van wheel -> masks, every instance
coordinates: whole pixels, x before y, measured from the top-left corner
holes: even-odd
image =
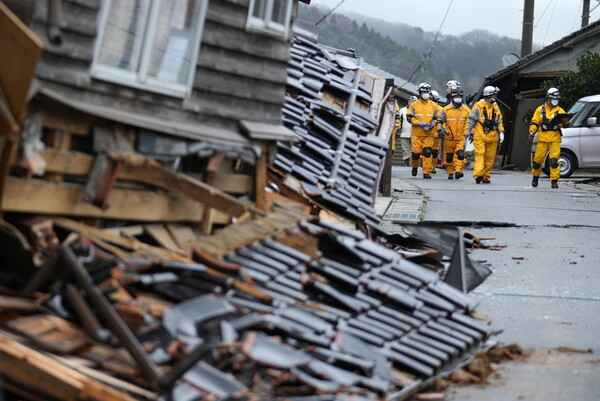
[[[560,156],[558,161],[560,168],[560,178],[568,178],[573,174],[577,167],[577,162],[575,157],[570,153],[562,152]],[[544,173],[549,176],[550,172],[549,159],[547,158],[544,164],[542,169]]]

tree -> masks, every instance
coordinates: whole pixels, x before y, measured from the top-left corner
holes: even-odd
[[[555,79],[544,81],[542,87],[546,90],[552,87],[559,88],[561,95],[561,103],[567,111],[576,101],[582,97],[597,94],[600,83],[600,54],[586,51],[577,60],[578,72],[569,72]]]

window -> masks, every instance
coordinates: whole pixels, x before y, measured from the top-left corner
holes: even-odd
[[[279,37],[286,37],[288,33],[292,9],[292,0],[251,0],[250,5],[250,11],[247,25],[248,29],[262,32]]]
[[[103,4],[100,20],[100,30],[95,51],[92,73],[97,78],[171,95],[182,96],[188,93],[192,86],[202,30],[208,0],[105,0]]]

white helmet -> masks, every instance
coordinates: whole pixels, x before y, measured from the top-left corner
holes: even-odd
[[[437,91],[433,90],[432,89],[431,94],[432,96],[434,101],[439,101],[439,93]]]
[[[547,90],[546,97],[552,99],[559,99],[561,98],[559,90],[556,88],[552,87]]]
[[[418,85],[418,92],[431,92],[431,85],[427,83],[423,82]]]
[[[486,86],[483,90],[483,96],[485,97],[490,96],[496,93],[496,88],[493,86]]]
[[[449,80],[446,85],[449,89],[454,90],[460,88],[461,86],[460,82],[456,80]]]

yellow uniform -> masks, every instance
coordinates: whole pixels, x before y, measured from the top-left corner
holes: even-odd
[[[437,135],[437,127],[439,116],[439,106],[434,102],[429,100],[420,99],[411,104],[407,112],[407,118],[411,125],[411,150],[412,154],[411,159],[411,164],[413,168],[418,168],[421,156],[423,156],[423,175],[429,175],[434,167],[432,156],[432,150],[434,143],[434,139]]]
[[[446,132],[444,136],[443,147],[445,155],[444,162],[448,174],[452,174],[462,171],[466,163],[464,152],[465,139],[468,132],[468,117],[471,111],[466,105],[462,105],[456,108],[453,104],[449,104],[443,108],[441,117],[442,129]]]
[[[497,150],[499,139],[499,132],[504,132],[502,117],[498,104],[486,99],[482,99],[474,105],[469,115],[468,124],[468,130],[469,134],[473,134],[473,141],[475,162],[473,176],[479,184],[483,178],[483,182],[489,182]]]
[[[558,114],[565,114],[565,111],[559,106],[552,106],[548,101],[537,108],[531,120],[529,130],[530,136],[538,134],[538,141],[532,165],[532,175],[539,178],[543,161],[549,153],[550,169],[550,179],[554,181],[559,179],[560,175],[560,167],[557,162],[560,156],[560,145],[562,141],[560,129],[569,125],[562,122],[551,123],[551,120]]]

